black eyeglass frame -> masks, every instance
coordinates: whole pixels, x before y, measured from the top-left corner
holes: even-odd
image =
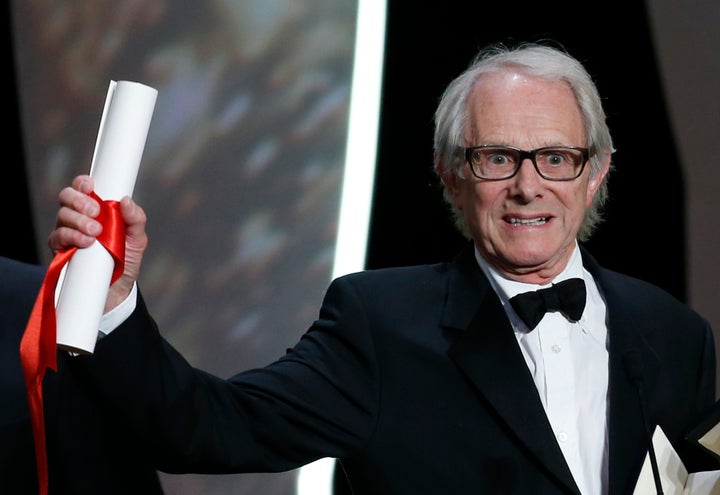
[[[469,166],[471,171],[475,177],[482,180],[495,181],[510,179],[516,175],[525,159],[530,159],[536,171],[540,177],[546,180],[559,182],[576,180],[583,172],[585,167],[591,156],[595,154],[594,148],[588,148],[572,146],[551,146],[543,147],[531,150],[523,150],[515,147],[494,145],[480,145],[482,146],[468,147],[464,147],[464,157]],[[476,172],[471,159],[471,155],[475,150],[493,148],[501,150],[511,150],[519,153],[519,159],[514,171],[510,175],[499,178],[491,178],[479,176]],[[536,160],[537,153],[547,150],[556,150],[576,150],[582,153],[583,160],[575,176],[567,178],[551,178],[544,175],[538,167]]]

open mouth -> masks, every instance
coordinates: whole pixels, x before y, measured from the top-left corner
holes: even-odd
[[[549,217],[540,217],[529,219],[524,219],[513,217],[505,219],[507,222],[515,226],[534,226],[543,225],[549,221]]]

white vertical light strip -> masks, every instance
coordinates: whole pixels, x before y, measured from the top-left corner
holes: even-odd
[[[375,172],[385,38],[386,0],[358,0],[358,12],[347,143],[335,256],[332,277],[364,269]]]
[[[375,172],[385,39],[386,0],[358,0],[358,8],[347,144],[335,254],[332,278],[364,269]],[[335,459],[323,458],[301,468],[298,473],[296,489],[296,495],[332,495],[333,477]]]

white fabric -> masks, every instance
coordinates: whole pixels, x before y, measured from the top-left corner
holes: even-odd
[[[577,276],[585,280],[587,292],[587,303],[581,319],[576,323],[571,323],[559,313],[547,313],[533,332],[529,330],[510,306],[509,299],[517,294],[551,286],[521,283],[503,277],[485,262],[476,249],[476,258],[497,293],[510,320],[520,347],[559,445],[582,495],[608,494],[608,451],[607,428],[608,366],[606,312],[605,303],[593,278],[583,267],[579,248],[577,244],[568,265],[555,279],[555,283]]]
[[[130,293],[126,299],[110,311],[104,314],[103,315],[99,325],[99,338],[108,335],[110,333],[127,319],[134,310],[137,302],[137,284],[134,283]]]

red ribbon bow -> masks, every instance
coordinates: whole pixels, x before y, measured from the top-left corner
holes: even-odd
[[[56,318],[54,300],[55,290],[62,269],[75,253],[77,246],[57,253],[50,264],[35,302],[20,344],[20,354],[28,397],[35,447],[38,477],[39,495],[48,495],[48,473],[42,388],[43,379],[47,368],[57,371]],[[111,285],[121,276],[124,270],[125,250],[125,226],[120,213],[118,201],[104,201],[93,192],[91,196],[100,203],[100,213],[96,219],[102,224],[103,230],[97,239],[108,251],[114,260],[114,266]]]

